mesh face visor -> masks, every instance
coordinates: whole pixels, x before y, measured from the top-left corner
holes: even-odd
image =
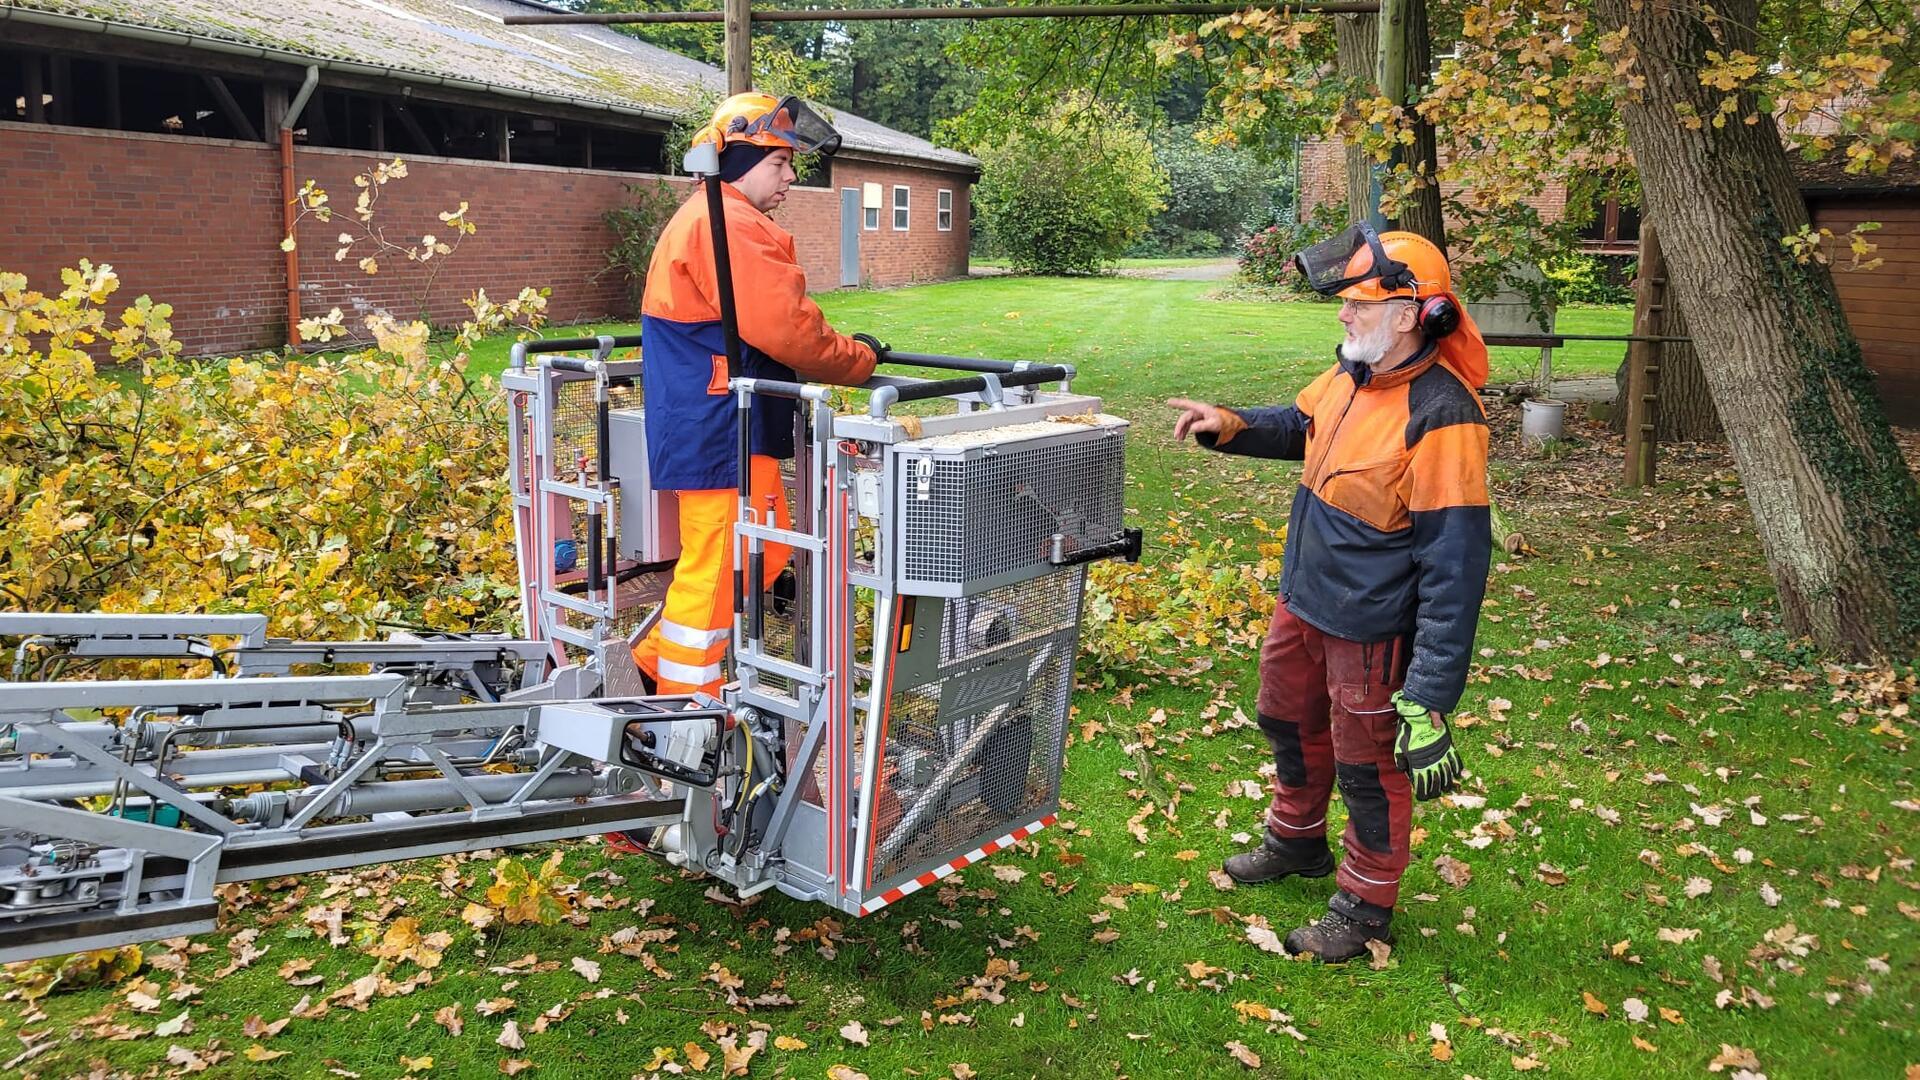
[[[1381,279],[1382,286],[1389,289],[1409,287],[1408,266],[1388,257],[1375,230],[1369,225],[1362,223],[1350,226],[1335,236],[1305,249],[1295,255],[1294,262],[1313,290],[1323,296],[1333,296],[1354,285],[1375,278]]]
[[[769,135],[791,147],[795,154],[834,154],[841,146],[841,137],[827,121],[797,97],[789,96],[781,101],[772,111],[740,127],[728,135]]]

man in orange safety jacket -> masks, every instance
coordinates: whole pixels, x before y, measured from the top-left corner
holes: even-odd
[[[732,616],[733,526],[738,512],[737,418],[728,383],[730,376],[859,384],[872,375],[879,343],[836,333],[808,295],[792,237],[767,215],[785,201],[795,153],[833,153],[840,136],[800,100],[745,92],[726,99],[693,144],[716,143],[741,348],[741,371],[728,370],[708,203],[698,191],[680,207],[657,239],[642,302],[643,374],[650,477],[655,488],[677,492],[681,549],[659,622],[634,649],[635,660],[662,693],[716,692],[721,685]],[[782,528],[791,526],[777,460],[793,457],[794,402],[770,397],[756,400],[752,413],[750,480],[754,511]],[[763,588],[782,572],[788,549],[768,546]]]

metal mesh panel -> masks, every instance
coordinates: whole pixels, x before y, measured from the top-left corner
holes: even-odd
[[[556,384],[549,427],[552,436],[550,469],[556,480],[585,486],[597,483],[602,465],[597,459],[595,382],[591,379],[571,379]],[[665,575],[643,575],[616,587],[619,609],[609,632],[624,638],[638,627],[665,589]],[[582,577],[588,565],[588,506],[583,500],[565,499],[568,522],[554,522],[556,536],[570,531],[575,547],[574,571],[562,573],[556,569],[560,583]],[[609,386],[609,409],[635,408],[643,402],[638,383]],[[556,611],[561,624],[576,629],[590,629],[592,618],[562,609]],[[615,489],[604,528],[615,528],[620,520],[622,491]]]
[[[1123,525],[1124,440],[1121,436],[1053,441],[1032,440],[999,454],[920,456],[907,449],[901,453],[906,493],[903,521],[903,580],[954,585],[1046,565],[1054,534],[1064,534],[1067,552],[1114,539]],[[919,497],[924,482],[927,498]]]
[[[940,626],[942,678],[893,693],[874,813],[873,880],[877,883],[924,871],[929,864],[946,861],[979,843],[1025,824],[1058,797],[1063,741],[1068,718],[1084,570],[1075,569],[947,602]]]

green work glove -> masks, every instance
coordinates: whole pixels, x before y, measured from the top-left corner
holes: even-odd
[[[1397,725],[1395,743],[1395,766],[1409,777],[1415,798],[1421,801],[1434,799],[1453,789],[1462,775],[1463,767],[1458,751],[1454,748],[1448,726],[1424,706],[1405,698],[1398,690],[1390,697],[1397,713]]]

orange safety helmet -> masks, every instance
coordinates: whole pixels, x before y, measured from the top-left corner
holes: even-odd
[[[729,97],[717,107],[709,123],[694,135],[692,146],[711,143],[721,151],[731,144],[745,143],[769,149],[788,149],[797,154],[837,152],[842,138],[827,121],[796,97],[777,98],[765,92],[748,91]]]
[[[1379,235],[1370,224],[1358,223],[1329,239],[1298,252],[1294,261],[1312,289],[1324,296],[1337,296],[1363,302],[1400,298],[1419,300],[1451,293],[1451,277],[1445,256],[1433,243],[1415,233],[1398,230]]]
[[[1359,301],[1377,301],[1398,298],[1420,300],[1451,292],[1450,270],[1445,256],[1431,241],[1416,233],[1405,231],[1392,231],[1379,235],[1380,246],[1389,262],[1399,264],[1403,270],[1382,275],[1369,274],[1375,259],[1371,248],[1356,252],[1348,264],[1348,276],[1362,279],[1337,293],[1343,298]]]
[[[1489,369],[1486,348],[1476,325],[1452,292],[1450,268],[1442,251],[1425,237],[1404,230],[1379,234],[1367,223],[1357,223],[1331,238],[1295,254],[1295,264],[1317,293],[1361,303],[1407,298],[1417,305],[1417,323],[1428,338],[1439,342],[1441,357],[1475,388],[1483,386]]]

